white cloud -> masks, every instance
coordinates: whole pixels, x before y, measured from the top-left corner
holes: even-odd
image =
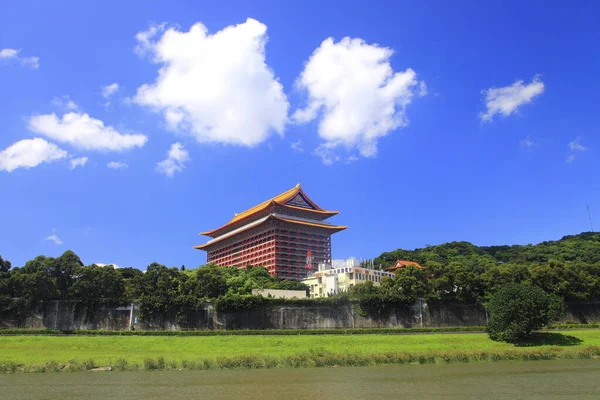
[[[172,144],[167,154],[167,159],[157,163],[157,170],[167,176],[171,177],[177,172],[181,172],[184,167],[184,163],[190,160],[189,153],[185,150],[179,142]]]
[[[326,143],[318,146],[314,151],[315,155],[321,158],[323,164],[327,165],[331,165],[335,162],[339,161],[341,158],[338,154],[337,156],[332,148],[336,146],[330,146]]]
[[[421,81],[419,84],[419,96],[422,97],[426,96],[428,93],[427,86],[425,81]]]
[[[102,87],[102,95],[104,98],[108,98],[114,94],[119,90],[119,84],[115,82],[109,85]]]
[[[60,120],[56,114],[38,115],[31,117],[28,122],[29,129],[34,132],[42,134],[59,142],[68,143],[77,148],[87,150],[110,151],[121,151],[137,147],[143,147],[147,140],[147,136],[140,134],[122,134],[112,127],[104,125],[103,121],[91,117],[87,114],[83,114],[74,112],[64,114]]]
[[[112,263],[104,264],[106,263],[94,263],[96,266],[103,267],[111,266],[116,269],[122,268],[116,264]]]
[[[8,48],[0,50],[0,60],[4,59],[5,60],[9,60],[13,59],[19,61],[22,65],[27,66],[36,69],[39,67],[39,58],[31,56],[29,57],[23,57],[19,56],[20,50]]]
[[[490,88],[482,91],[485,97],[486,108],[486,112],[479,115],[482,122],[491,122],[495,114],[500,114],[506,117],[517,111],[518,107],[531,102],[533,98],[543,93],[544,89],[544,83],[540,80],[539,76],[535,76],[530,84],[524,85],[523,81],[519,80],[511,85],[499,88]]]
[[[250,18],[244,23],[228,27],[211,35],[202,23],[194,24],[188,32],[181,32],[174,28],[164,29],[164,25],[151,27],[149,31],[137,33],[136,37],[138,44],[135,51],[139,54],[153,54],[153,62],[161,66],[156,81],[139,87],[134,101],[141,105],[149,106],[158,112],[162,112],[167,125],[172,130],[187,132],[195,136],[198,141],[248,146],[254,146],[264,141],[273,132],[283,135],[289,106],[282,87],[265,61],[266,25]]]
[[[126,169],[130,166],[127,163],[123,162],[112,161],[108,163],[107,162],[107,167],[113,169],[118,169],[116,170],[122,169]]]
[[[55,234],[53,234],[45,238],[45,240],[54,242],[54,244],[59,245],[63,244],[63,241]]]
[[[19,51],[15,49],[6,48],[1,50],[0,51],[0,59],[6,59],[17,58],[18,56]]]
[[[150,26],[147,31],[142,31],[137,33],[135,37],[137,41],[137,45],[133,51],[141,57],[149,53],[151,53],[155,43],[151,41],[159,34],[163,33],[166,26],[165,22],[155,25]]]
[[[540,144],[534,141],[528,136],[528,137],[519,141],[520,146],[524,148],[528,148],[540,146],[538,145]]]
[[[304,151],[301,140],[298,140],[298,141],[291,143],[290,147],[292,148],[294,152],[296,152],[300,153]]]
[[[69,111],[75,111],[79,109],[79,107],[77,103],[72,100],[71,100],[69,95],[64,95],[60,97],[56,97],[52,100],[52,104],[55,106],[65,109]]]
[[[294,111],[293,118],[296,123],[306,123],[317,118],[321,112],[318,131],[321,138],[325,141],[315,152],[328,165],[340,159],[334,155],[338,145],[350,150],[356,147],[363,158],[376,156],[378,140],[397,128],[406,126],[408,122],[405,112],[405,107],[410,104],[416,88],[419,84],[421,93],[426,93],[426,85],[420,85],[413,70],[409,68],[402,72],[394,72],[389,61],[393,53],[391,49],[365,43],[362,39],[353,39],[346,37],[336,44],[332,38],[327,39],[314,51],[297,81],[297,86],[308,93],[308,103],[306,108]]]
[[[575,152],[576,151],[586,151],[587,149],[587,147],[583,146],[580,141],[581,141],[581,137],[577,137],[576,139],[569,143],[569,145],[568,145],[570,150]]]
[[[68,153],[57,146],[40,138],[22,140],[17,142],[0,152],[0,170],[10,172],[18,168],[30,168],[35,167],[44,162],[49,163],[67,157]]]
[[[81,157],[77,158],[74,158],[70,159],[70,169],[74,169],[78,167],[82,167],[85,166],[88,160],[88,157]]]
[[[581,144],[581,136],[574,139],[576,140],[571,141],[568,145],[570,151],[570,155],[568,157],[566,161],[568,163],[572,163],[576,158],[576,153],[579,152],[583,152],[587,150],[588,148]]]

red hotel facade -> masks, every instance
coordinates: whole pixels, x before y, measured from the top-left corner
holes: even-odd
[[[258,265],[266,267],[272,276],[276,275],[283,279],[303,279],[306,275],[307,252],[312,252],[314,264],[331,261],[331,235],[348,227],[333,225],[325,221],[332,216],[337,215],[338,211],[328,211],[321,208],[310,199],[298,184],[293,188],[239,214],[223,226],[200,234],[213,238],[205,244],[193,247],[207,252],[207,262],[222,266],[243,268],[249,265]]]

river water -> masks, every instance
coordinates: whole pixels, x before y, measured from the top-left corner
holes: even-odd
[[[170,400],[197,399],[319,399],[330,400],[345,399],[543,399],[600,399],[600,360],[558,360],[551,361],[507,362],[464,364],[384,366],[379,367],[248,370],[126,372],[38,373],[0,375],[0,399],[166,399]]]

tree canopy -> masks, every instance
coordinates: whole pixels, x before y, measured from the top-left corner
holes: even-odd
[[[496,246],[479,247],[467,242],[454,242],[412,250],[398,250],[384,253],[367,264],[382,269],[392,265],[398,259],[414,260],[426,268],[408,266],[398,270],[393,278],[383,278],[379,287],[370,284],[358,285],[348,294],[363,303],[364,308],[382,312],[387,305],[395,303],[407,304],[421,298],[431,300],[485,303],[503,284],[518,283],[538,287],[548,293],[557,295],[568,301],[600,299],[600,233],[588,232],[534,245]],[[269,289],[308,290],[307,286],[297,281],[286,281],[270,276],[266,268],[249,266],[244,269],[218,267],[209,263],[196,269],[169,267],[156,263],[150,264],[144,272],[134,268],[115,268],[111,266],[85,265],[73,251],[67,251],[57,258],[39,256],[16,268],[0,256],[0,314],[18,312],[23,315],[39,308],[48,300],[73,300],[96,306],[101,303],[117,304],[140,299],[142,311],[147,314],[179,314],[185,309],[192,309],[208,299],[233,299],[251,294],[253,289]]]
[[[193,270],[174,267],[170,268],[157,263],[150,264],[144,272],[134,268],[116,268],[112,265],[100,266],[93,264],[86,266],[76,254],[69,250],[57,258],[41,256],[26,262],[22,268],[11,268],[11,263],[0,258],[0,315],[9,313],[25,315],[41,308],[45,301],[54,300],[72,300],[81,302],[93,308],[103,303],[110,304],[121,304],[134,300],[140,300],[142,314],[151,315],[179,315],[186,309],[192,309],[207,300],[215,299],[227,295],[250,295],[253,289],[284,289],[307,290],[307,286],[299,282],[282,280],[270,276],[266,268],[249,266],[245,269],[224,268],[209,264]]]
[[[499,341],[518,342],[527,338],[534,330],[538,330],[559,318],[563,311],[563,301],[560,297],[544,292],[541,288],[529,285],[511,283],[503,286],[492,295],[488,305],[491,316],[486,326],[486,330],[491,339]]]
[[[454,242],[412,250],[401,249],[383,253],[372,261],[375,268],[384,269],[394,264],[397,259],[404,259],[414,261],[425,267],[429,288],[425,297],[468,302],[475,301],[484,301],[502,285],[510,283],[525,283],[540,287],[546,292],[556,294],[567,300],[586,300],[600,298],[600,233],[586,232],[578,235],[566,236],[557,241],[548,241],[535,245],[491,246],[476,246],[467,242]],[[400,271],[412,269],[403,267]],[[405,272],[399,272],[403,277]]]

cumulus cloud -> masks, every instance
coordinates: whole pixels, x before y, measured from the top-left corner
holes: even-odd
[[[102,93],[103,98],[108,98],[114,94],[119,90],[119,84],[115,82],[109,85],[101,87]]]
[[[119,170],[120,169],[126,169],[130,166],[128,164],[124,162],[112,161],[108,163],[107,162],[107,167],[113,169]]]
[[[72,100],[71,100],[69,95],[64,95],[60,97],[54,97],[53,101],[52,99],[52,104],[57,107],[59,107],[69,111],[75,111],[79,109],[79,107],[77,103]]]
[[[184,163],[190,160],[189,154],[179,142],[172,144],[167,154],[167,159],[164,160],[157,163],[157,170],[167,176],[171,177],[177,172],[181,172],[184,167]]]
[[[506,117],[516,112],[521,105],[529,103],[537,96],[544,92],[544,83],[540,80],[539,76],[535,76],[530,84],[525,85],[523,80],[519,80],[508,86],[497,88],[491,88],[483,90],[484,97],[484,101],[486,105],[486,112],[479,115],[482,122],[491,122],[493,118],[496,114],[500,114]]]
[[[143,85],[138,88],[134,101],[162,113],[168,127],[172,130],[191,133],[198,141],[248,146],[254,146],[262,142],[273,132],[283,135],[289,106],[283,88],[265,61],[266,25],[250,18],[244,23],[228,27],[211,35],[203,24],[197,23],[186,33],[173,28],[165,29],[165,25],[153,26],[148,31],[137,33],[136,53],[152,55],[152,61],[160,66],[155,82]]]
[[[23,65],[36,69],[39,67],[39,58],[31,56],[23,57],[19,55],[21,51],[20,49],[5,48],[5,49],[0,50],[0,60],[15,60],[19,62]]]
[[[78,158],[73,158],[69,160],[70,162],[70,169],[74,169],[78,167],[81,167],[85,166],[88,160],[88,157],[80,157]]]
[[[570,153],[566,161],[568,163],[572,163],[576,158],[576,153],[579,152],[583,152],[587,150],[588,148],[581,144],[581,137],[577,137],[575,140],[571,141],[568,145]]]
[[[55,234],[53,234],[45,238],[45,240],[50,241],[52,241],[55,245],[59,245],[63,244],[63,241]]]
[[[17,142],[0,152],[0,170],[10,172],[18,168],[30,168],[35,167],[44,162],[49,163],[67,157],[67,152],[41,138],[35,138],[22,140]]]
[[[308,96],[308,103],[305,108],[296,110],[291,118],[298,124],[306,123],[320,117],[318,131],[321,138],[326,141],[314,151],[327,165],[339,160],[335,150],[340,145],[348,150],[355,149],[364,157],[376,156],[378,140],[397,128],[406,126],[408,122],[405,111],[417,89],[421,95],[426,95],[426,85],[418,82],[414,71],[409,68],[402,72],[394,72],[389,61],[393,53],[392,49],[368,44],[362,39],[346,37],[336,44],[332,38],[326,39],[311,55],[296,83],[299,88],[305,90]]]
[[[122,151],[136,147],[143,147],[147,140],[147,136],[140,134],[122,134],[112,127],[104,125],[103,121],[93,118],[86,114],[71,112],[63,115],[61,120],[56,114],[38,115],[31,117],[28,122],[28,126],[31,131],[42,134],[57,141],[69,144],[77,148],[86,150],[109,151]]]

